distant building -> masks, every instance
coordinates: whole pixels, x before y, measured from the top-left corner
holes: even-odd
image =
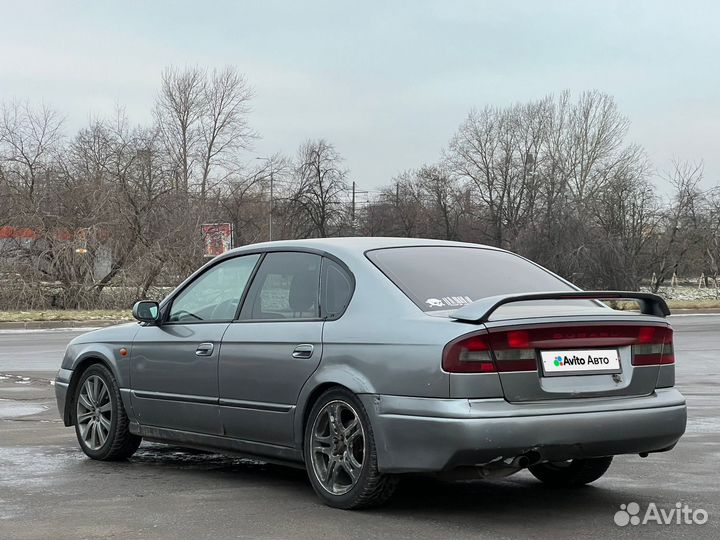
[[[44,241],[42,235],[32,228],[25,228],[9,226],[1,226],[0,231],[0,267],[5,263],[18,261],[24,258],[31,258],[42,251]],[[93,260],[93,276],[94,280],[100,280],[110,272],[112,265],[112,251],[110,247],[104,244],[94,247],[92,254]],[[61,230],[53,233],[53,237],[60,242],[78,245],[75,249],[77,254],[88,253],[84,239],[85,235],[83,230],[75,232]]]

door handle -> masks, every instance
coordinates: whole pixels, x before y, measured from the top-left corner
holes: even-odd
[[[311,358],[313,354],[314,348],[313,344],[298,344],[295,348],[292,354],[292,358],[304,359]]]
[[[213,343],[207,342],[199,344],[195,352],[196,356],[208,356],[212,355],[214,348]]]

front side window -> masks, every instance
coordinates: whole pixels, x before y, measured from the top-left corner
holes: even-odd
[[[247,298],[242,308],[241,319],[267,320],[312,319],[319,317],[318,301],[319,297],[320,265],[321,257],[310,253],[294,252],[267,253],[259,269]]]
[[[239,303],[252,272],[260,256],[253,254],[233,258],[222,262],[214,266],[202,274],[181,292],[173,301],[168,318],[169,322],[217,322],[230,321],[234,319]]]

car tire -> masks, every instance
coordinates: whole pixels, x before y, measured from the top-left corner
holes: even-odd
[[[612,461],[612,456],[607,457],[580,459],[575,459],[563,462],[550,462],[534,465],[529,467],[529,471],[538,479],[544,483],[558,487],[576,487],[591,483],[603,476],[610,466]]]
[[[84,371],[75,390],[72,404],[77,438],[83,452],[92,459],[104,461],[114,461],[126,459],[133,455],[138,448],[142,438],[129,432],[129,420],[123,405],[118,384],[109,369],[101,364],[94,364]]]
[[[361,402],[353,393],[341,388],[333,388],[322,394],[313,406],[307,420],[304,436],[304,456],[308,475],[313,488],[322,501],[329,506],[342,509],[356,509],[381,505],[391,497],[398,484],[398,476],[382,474],[378,471],[376,447],[373,430],[367,414]]]

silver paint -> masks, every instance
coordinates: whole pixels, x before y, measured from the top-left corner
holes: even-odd
[[[302,444],[306,415],[319,391],[330,385],[343,386],[360,396],[376,433],[378,460],[383,472],[429,471],[536,451],[557,460],[578,456],[659,450],[673,445],[685,430],[684,398],[672,388],[672,399],[654,387],[672,387],[675,367],[632,368],[628,350],[622,350],[623,380],[618,384],[609,374],[541,380],[536,372],[469,374],[450,374],[441,369],[442,350],[449,341],[484,326],[452,320],[444,313],[425,314],[364,256],[368,249],[420,245],[465,246],[457,242],[387,238],[353,238],[271,242],[239,248],[211,261],[208,266],[239,254],[278,250],[307,250],[341,260],[355,278],[355,292],[343,316],[333,321],[244,322],[150,326],[132,323],[88,333],[74,339],[67,348],[56,387],[58,405],[68,426],[74,421],[68,411],[76,381],[87,362],[102,362],[110,368],[118,381],[133,431],[149,438],[193,446],[236,451],[281,460],[302,461]],[[656,317],[630,315],[594,306],[563,313],[548,308],[517,309],[499,310],[485,327],[536,323],[663,320]],[[297,345],[313,345],[311,358],[292,357]],[[194,351],[201,342],[214,344],[210,356],[197,356]],[[203,272],[207,265],[188,278],[186,284]],[[161,303],[161,309],[171,302],[174,292]],[[130,354],[122,358],[119,348],[129,348]],[[656,398],[651,408],[638,405]],[[605,426],[601,433],[592,426]]]

